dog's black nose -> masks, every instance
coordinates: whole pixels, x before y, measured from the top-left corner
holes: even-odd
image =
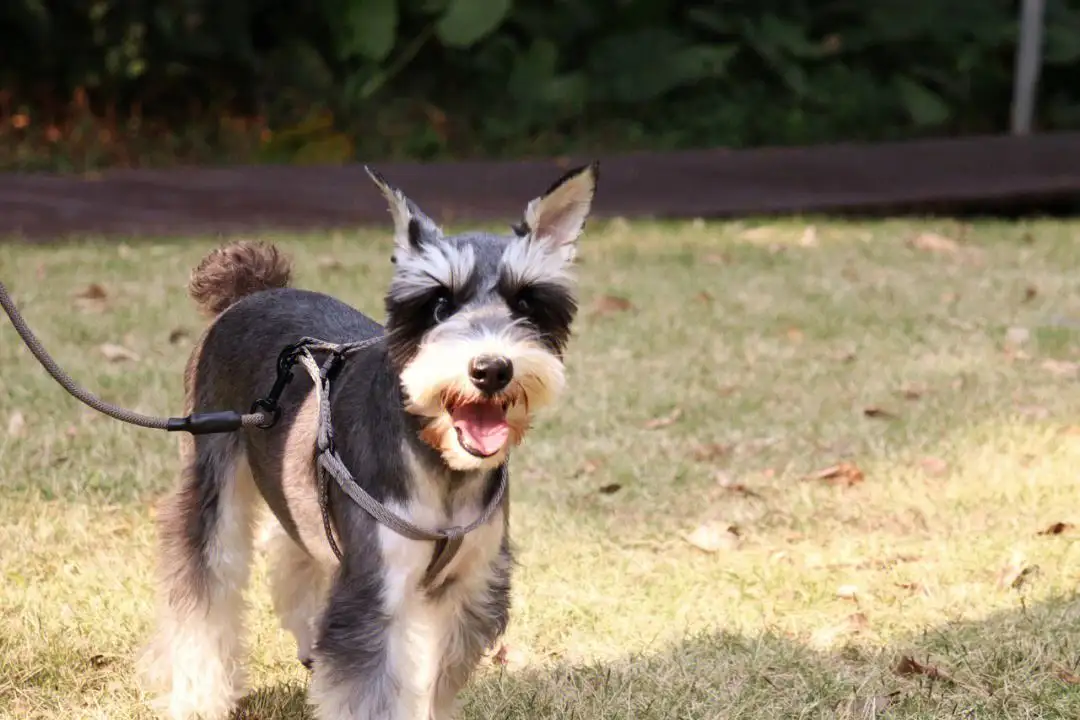
[[[509,358],[489,355],[482,355],[472,359],[469,366],[469,376],[475,386],[484,393],[496,393],[504,389],[510,382],[513,376],[513,365]]]

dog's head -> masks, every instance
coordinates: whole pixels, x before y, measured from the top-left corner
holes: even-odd
[[[511,447],[521,442],[535,411],[551,403],[564,387],[563,352],[577,308],[570,273],[577,241],[589,213],[599,170],[595,164],[567,173],[546,192],[528,203],[521,223],[507,236],[483,233],[447,235],[407,197],[374,171],[368,170],[389,203],[395,229],[394,275],[386,297],[388,350],[404,390],[407,411],[423,419],[422,439],[440,452],[447,465],[456,471],[493,467],[503,462]]]

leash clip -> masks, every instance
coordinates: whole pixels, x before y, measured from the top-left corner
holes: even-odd
[[[280,418],[281,412],[279,401],[284,389],[293,378],[292,369],[307,343],[303,341],[286,346],[279,354],[277,364],[277,373],[275,381],[269,393],[265,396],[256,400],[251,407],[250,413],[264,413],[270,416],[267,420],[257,425],[260,429],[268,429],[274,426]]]

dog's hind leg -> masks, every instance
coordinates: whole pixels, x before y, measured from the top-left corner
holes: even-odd
[[[143,657],[144,680],[164,693],[162,708],[173,720],[225,718],[244,691],[245,675],[242,663],[243,593],[250,571],[256,491],[237,434],[222,434],[183,438],[184,473],[179,487],[164,503],[159,511],[160,555],[160,613],[156,635]]]
[[[318,616],[324,603],[329,581],[327,571],[289,536],[277,521],[273,520],[267,545],[269,560],[269,578],[270,590],[275,613],[279,616],[282,628],[291,633],[296,640],[298,660],[310,669]]]

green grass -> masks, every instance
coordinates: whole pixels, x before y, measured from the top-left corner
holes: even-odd
[[[1038,535],[1055,522],[1078,523],[1080,308],[1080,223],[845,222],[773,223],[597,224],[584,237],[580,272],[583,309],[568,356],[570,388],[559,409],[546,414],[513,461],[513,534],[521,550],[505,664],[487,662],[467,691],[466,719],[891,717],[900,718],[1071,718],[1080,716],[1079,532]],[[177,475],[176,438],[126,427],[83,410],[48,379],[6,326],[0,336],[0,712],[4,718],[144,718],[150,713],[133,679],[132,659],[152,620],[153,502]],[[182,365],[201,322],[183,291],[189,270],[213,243],[202,241],[81,242],[50,248],[0,244],[0,273],[43,340],[75,377],[115,402],[158,414],[180,411]],[[273,238],[297,258],[298,285],[327,291],[381,318],[381,294],[391,271],[387,233]],[[250,593],[253,687],[242,718],[301,718],[306,675],[269,611],[261,566]],[[850,486],[807,477],[840,461],[857,465],[865,480]],[[704,552],[686,540],[699,526],[721,530],[717,552]],[[931,231],[960,242],[941,251],[913,247],[909,241]],[[139,361],[108,362],[99,353],[103,342],[124,345]],[[72,297],[92,282],[108,291],[104,308]],[[607,294],[627,298],[632,310],[595,312]],[[896,671],[905,656],[945,675]],[[867,417],[872,406],[891,417]]]

